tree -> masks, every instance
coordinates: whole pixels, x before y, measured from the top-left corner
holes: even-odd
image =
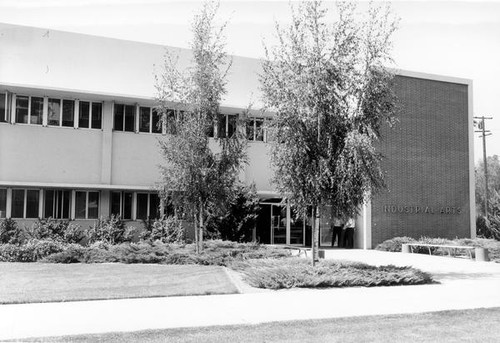
[[[297,7],[292,7],[292,21],[290,26],[285,28],[275,25],[279,44],[267,49],[261,79],[262,90],[268,108],[276,113],[273,125],[276,142],[272,147],[271,160],[275,170],[274,182],[283,194],[287,194],[292,205],[304,216],[309,205],[313,207],[315,218],[313,229],[313,266],[318,257],[320,205],[330,205],[335,215],[352,216],[358,213],[361,204],[372,194],[384,186],[383,174],[380,167],[381,156],[376,151],[373,144],[380,136],[380,128],[384,121],[393,122],[397,108],[391,86],[394,74],[384,65],[391,62],[391,36],[397,27],[397,20],[393,19],[389,8],[382,9],[371,5],[366,18],[358,18],[355,3],[336,3],[337,19],[329,23],[328,11],[321,2],[303,2]]]
[[[218,211],[229,197],[238,179],[239,168],[245,160],[246,141],[243,133],[237,130],[229,137],[215,139],[217,144],[213,147],[209,147],[209,134],[223,117],[219,113],[220,103],[226,91],[226,76],[231,64],[225,49],[224,35],[225,23],[221,26],[216,26],[215,19],[219,4],[206,2],[199,13],[194,18],[192,26],[193,33],[191,66],[185,71],[178,70],[175,56],[166,54],[163,73],[156,81],[158,108],[162,114],[163,124],[168,126],[169,132],[173,133],[159,143],[166,163],[161,166],[162,182],[162,196],[165,201],[171,201],[176,208],[181,208],[195,222],[195,236],[197,251],[202,251],[203,235],[205,221],[208,215]],[[177,116],[171,111],[172,103],[176,104]],[[240,119],[244,121],[244,113]]]
[[[487,157],[488,172],[489,176],[488,181],[488,190],[491,192],[489,202],[490,203],[493,196],[494,191],[500,192],[500,160],[498,155],[497,155]],[[484,208],[485,186],[484,162],[482,161],[477,164],[475,169],[476,191],[476,204],[477,212],[484,215]]]
[[[477,222],[477,234],[489,238],[494,238],[500,241],[500,160],[497,154],[493,156],[487,157],[488,175],[488,191],[489,195],[488,200],[488,218],[485,218],[484,207],[485,193],[485,185],[484,162],[479,162],[475,169],[476,191],[476,207],[478,215]]]

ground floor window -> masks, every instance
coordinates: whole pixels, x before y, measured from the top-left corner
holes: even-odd
[[[12,189],[12,209],[11,218],[39,218],[39,196],[40,192],[39,190],[23,189]]]
[[[99,214],[99,191],[75,191],[75,219],[97,219]]]
[[[119,216],[123,219],[128,220],[132,219],[132,215],[133,193],[131,192],[111,192],[111,215]]]
[[[65,219],[69,219],[70,217],[71,191],[67,190],[53,190],[49,189],[44,191],[44,218]]]
[[[6,218],[6,213],[7,195],[7,189],[4,189],[0,188],[0,218]]]
[[[137,193],[137,200],[136,213],[137,219],[145,220],[148,219],[153,219],[161,217],[160,199],[158,194],[153,193]]]

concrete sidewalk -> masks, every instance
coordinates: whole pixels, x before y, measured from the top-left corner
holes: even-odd
[[[70,335],[80,334],[217,325],[252,324],[276,321],[331,318],[354,316],[409,313],[488,307],[500,307],[500,264],[413,254],[404,254],[357,250],[328,250],[325,258],[346,259],[378,264],[411,265],[435,274],[435,278],[442,283],[434,285],[312,290],[299,290],[255,292],[246,286],[244,294],[95,301],[35,304],[5,305],[0,306],[0,339]]]

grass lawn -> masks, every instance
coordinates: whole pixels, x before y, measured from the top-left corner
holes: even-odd
[[[0,304],[61,301],[129,298],[167,296],[217,294],[229,294],[238,292],[222,267],[216,266],[182,265],[122,264],[107,263],[103,264],[56,264],[34,263],[0,263]]]
[[[280,322],[256,325],[232,326],[146,331],[131,333],[118,333],[56,337],[30,340],[42,342],[168,342],[303,342],[404,342],[498,342],[500,335],[500,308],[470,310],[434,312],[430,313],[398,315],[342,318],[338,319]]]

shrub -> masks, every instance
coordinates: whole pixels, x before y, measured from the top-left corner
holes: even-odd
[[[47,256],[64,251],[65,247],[63,243],[51,240],[40,240],[32,239],[21,245],[8,244],[0,245],[0,260],[7,262],[35,262]]]
[[[232,199],[230,200],[229,205],[222,214],[209,216],[206,223],[206,229],[208,237],[221,239],[230,241],[243,242],[248,242],[252,240],[252,233],[259,210],[259,199],[254,185],[248,186],[237,186]]]
[[[180,243],[184,241],[184,229],[180,220],[175,216],[165,216],[161,218],[153,220],[145,221],[145,229],[140,236],[142,240],[146,240],[152,242],[159,241],[163,243]]]
[[[126,237],[125,236],[125,225],[120,216],[116,216],[112,215],[111,217],[107,218],[102,217],[95,222],[93,226],[91,226],[88,235],[89,243],[93,243],[98,241],[102,241],[111,244],[116,244],[124,242]]]
[[[410,237],[409,237],[403,236],[405,237],[396,237],[385,241],[377,245],[375,249],[378,250],[393,252],[401,252],[402,250],[402,244],[413,243],[411,242],[416,242],[416,240]]]
[[[87,238],[87,232],[80,227],[82,226],[69,222],[71,221],[57,220],[49,218],[47,219],[40,219],[34,223],[32,225],[27,231],[30,238],[38,240],[52,240],[70,244],[75,243],[80,243],[83,239]]]
[[[71,263],[79,263],[84,261],[86,252],[88,249],[80,245],[76,244],[70,244],[65,250],[47,256],[42,259],[42,262],[51,263],[62,263],[66,264]]]
[[[10,218],[0,220],[0,244],[6,244],[4,243],[15,244],[21,244],[28,239],[28,234],[25,229],[26,228],[21,228],[17,225],[16,221]]]
[[[252,260],[237,263],[235,268],[243,271],[244,279],[251,285],[258,288],[277,289],[303,287],[336,287],[359,286],[369,287],[374,286],[407,285],[423,284],[432,282],[431,275],[410,267],[383,266],[377,267],[359,263],[348,263],[336,261],[322,261],[313,268],[308,261],[303,259],[277,259],[275,260]]]

